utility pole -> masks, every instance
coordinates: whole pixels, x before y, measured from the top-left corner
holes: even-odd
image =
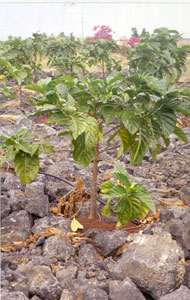
[[[81,7],[81,13],[82,27],[82,40],[84,40],[84,26],[83,13],[83,4]]]

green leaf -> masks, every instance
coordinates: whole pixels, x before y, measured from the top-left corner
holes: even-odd
[[[176,125],[176,117],[173,111],[169,109],[165,108],[163,108],[158,111],[156,115],[158,121],[161,125],[162,130],[162,134],[166,137],[169,137],[170,134],[174,132],[173,131]]]
[[[140,215],[143,220],[147,215],[149,211],[149,208],[143,203],[142,202]]]
[[[118,152],[117,159],[119,159],[119,158],[123,153],[124,152],[129,149],[134,142],[135,138],[135,135],[131,135],[127,129],[122,128],[118,130],[117,134],[120,140],[121,140],[121,144]]]
[[[140,184],[135,184],[134,188],[135,192],[135,196],[139,199],[151,210],[152,210],[153,213],[156,213],[156,209],[154,203],[151,198],[148,191],[147,190],[144,185]]]
[[[71,222],[71,226],[70,224],[71,228],[71,229],[74,233],[75,232],[79,229],[83,229],[84,228],[82,224],[78,221],[77,221],[75,217],[74,217]]]
[[[55,146],[48,144],[50,143],[42,142],[44,143],[40,143],[39,146],[39,151],[45,153],[46,154],[50,154],[55,152],[54,147]]]
[[[114,169],[113,177],[117,179],[118,180],[127,187],[129,187],[131,184],[130,176],[129,176],[128,172],[121,167],[117,165],[116,166],[115,164]]]
[[[6,151],[6,156],[8,160],[13,161],[15,157],[16,154],[15,153],[14,146],[9,146],[7,152]]]
[[[105,182],[102,184],[101,184],[100,188],[102,193],[106,193],[112,188],[115,186],[113,182],[111,181],[107,181]]]
[[[173,133],[180,138],[183,142],[188,143],[188,140],[186,135],[182,129],[176,126]]]
[[[85,120],[85,119],[82,118],[77,116],[76,118],[73,117],[70,121],[68,126],[72,133],[73,138],[76,140],[79,135],[80,135],[86,130],[87,124]]]
[[[27,130],[26,131],[22,133],[22,138],[26,140],[30,140],[34,138],[34,135],[30,132]],[[19,132],[18,130],[17,134]]]
[[[99,129],[99,125],[98,121],[94,118],[89,116],[89,117],[86,118],[86,122],[85,137],[85,144],[87,148],[90,148],[95,147],[98,141]]]
[[[27,153],[25,153],[21,151],[15,156],[14,163],[14,167],[16,175],[18,176],[23,184],[26,185],[32,181],[36,176],[38,174],[39,168],[39,160],[37,156],[35,155],[32,156],[32,157]]]
[[[67,114],[62,113],[50,112],[49,117],[49,122],[52,123],[56,123],[60,125],[65,125],[69,124],[69,118],[65,115]]]
[[[104,106],[102,110],[102,114],[105,120],[105,122],[107,125],[113,121],[117,116],[118,118],[118,111],[117,107],[111,106]]]
[[[121,197],[126,196],[126,189],[119,185],[117,185],[115,186],[109,190],[106,194],[102,196],[103,199],[111,197],[113,198],[114,197]]]
[[[39,148],[39,144],[32,144],[30,145],[32,150],[31,151],[30,155],[33,156],[35,153],[37,155]]]
[[[75,74],[79,74],[81,69],[76,65],[73,65],[72,68],[73,73]]]
[[[140,164],[144,157],[147,151],[148,151],[149,145],[151,141],[150,134],[148,130],[148,127],[144,125],[141,129],[141,126],[139,130],[139,135],[138,140],[133,143],[129,149],[131,161],[131,164],[136,164],[134,163]]]
[[[108,217],[109,219],[110,217],[110,206],[109,208],[111,200],[112,199],[108,199],[106,203],[106,204],[102,210],[102,214]]]
[[[134,115],[134,108],[133,110],[131,109],[130,111],[130,108],[126,108],[122,113],[120,118],[124,125],[127,130],[128,128],[128,130],[132,135],[136,133],[140,125],[140,121],[139,118]]]
[[[66,85],[59,83],[61,84],[56,85],[57,90],[59,94],[61,97],[61,98],[66,99],[67,99],[68,93],[68,89]]]
[[[73,133],[70,131],[65,131],[60,133],[59,132],[58,136],[62,136],[71,135]]]
[[[31,90],[36,92],[43,93],[43,88],[37,84],[28,84],[30,85],[26,85],[24,88],[24,89]]]
[[[77,138],[77,139],[72,141],[73,145],[74,145],[73,156],[74,160],[81,165],[85,167],[87,167],[91,162],[94,158],[96,153],[95,147],[90,149],[91,148],[86,148],[85,143],[85,138],[84,133]]]
[[[20,141],[19,142],[19,149],[23,151],[24,152],[31,154],[32,150],[31,146],[28,144],[28,142],[22,140]]]

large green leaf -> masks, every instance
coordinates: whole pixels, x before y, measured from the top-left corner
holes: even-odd
[[[37,84],[28,84],[30,85],[26,85],[24,88],[24,89],[31,90],[36,92],[43,93],[43,88]]]
[[[119,185],[115,186],[112,186],[114,187],[110,189],[106,194],[101,197],[104,199],[110,197],[121,197],[126,196],[126,189],[123,187]]]
[[[130,107],[129,107],[125,109],[122,113],[120,118],[126,129],[128,129],[128,130],[132,135],[136,133],[139,127],[140,123],[140,122],[139,118],[134,114],[134,109],[133,109]]]
[[[133,143],[129,149],[131,161],[131,164],[136,164],[134,163],[140,164],[143,159],[145,155],[148,150],[149,145],[151,140],[150,138],[150,134],[148,131],[148,127],[144,127],[139,129],[139,135],[138,140],[137,140]]]
[[[10,147],[9,145],[6,155],[7,159],[12,161],[13,160],[14,160],[16,153],[16,152],[13,145],[11,145]]]
[[[94,158],[96,153],[95,148],[96,147],[90,148],[86,148],[85,143],[85,138],[84,133],[77,138],[77,139],[72,141],[72,142],[74,146],[73,155],[74,160],[81,165],[85,167],[87,167],[91,162]]]
[[[104,106],[102,110],[102,114],[104,118],[105,122],[107,125],[113,121],[116,117],[118,117],[119,112],[117,108],[118,107],[111,106]]]
[[[89,116],[89,117],[86,118],[86,122],[85,137],[85,145],[87,148],[91,148],[95,146],[97,146],[96,145],[98,141],[99,125],[98,121],[94,118]]]
[[[18,176],[23,184],[26,185],[32,181],[36,176],[38,174],[39,168],[39,160],[37,156],[36,155],[30,156],[30,154],[20,151],[15,157],[14,162],[14,167],[16,175]]]
[[[31,154],[32,150],[31,145],[30,147],[30,143],[29,145],[28,142],[22,140],[20,141],[19,142],[19,149],[23,151],[24,152]]]
[[[151,198],[149,193],[144,185],[140,184],[135,184],[133,189],[135,192],[135,196],[145,204],[146,204],[147,207],[151,210],[152,210],[153,213],[156,213],[156,209],[154,203]]]
[[[123,153],[124,152],[129,149],[134,142],[135,138],[135,135],[131,135],[127,129],[122,128],[117,131],[117,135],[121,141],[121,144],[118,152],[117,159],[119,159],[119,158]]]
[[[39,144],[39,151],[45,153],[46,154],[50,154],[56,152],[54,150],[54,146],[48,143],[44,142],[43,142]]]
[[[102,214],[108,216],[106,217],[110,218],[110,205],[111,199],[108,199],[106,203],[106,204],[102,210]]]
[[[113,186],[114,188],[114,183],[111,181],[107,181],[105,182],[102,184],[101,184],[100,188],[102,193],[107,193]]]
[[[50,112],[49,117],[49,122],[52,123],[56,123],[60,125],[65,125],[69,124],[69,119],[66,115],[66,114],[59,112]]]
[[[174,130],[174,134],[180,138],[180,139],[186,143],[188,143],[188,140],[186,135],[182,129],[176,126]]]
[[[157,119],[157,120],[161,126],[162,132],[162,133],[165,137],[169,137],[170,134],[173,133],[174,129],[176,125],[176,121],[177,121],[176,117],[174,113],[171,109],[163,108],[159,110],[155,115]]]
[[[121,167],[117,165],[116,166],[115,164],[114,169],[113,177],[117,179],[118,180],[127,187],[129,187],[131,184],[130,176],[129,176],[128,172]]]
[[[87,126],[86,120],[82,118],[77,116],[76,118],[72,117],[72,118],[69,122],[69,126],[68,126],[70,130],[72,133],[72,135],[75,141],[85,130],[86,130]]]

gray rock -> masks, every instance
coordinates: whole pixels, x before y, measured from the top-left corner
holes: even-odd
[[[35,220],[34,226],[32,228],[32,232],[35,233],[43,232],[48,228],[52,226],[52,227],[63,230],[66,232],[69,232],[70,230],[70,225],[71,221],[60,216],[55,216],[51,215],[53,216],[47,216],[40,219]]]
[[[61,181],[53,179],[53,181],[52,182],[52,178],[47,176],[45,188],[45,194],[47,194],[50,202],[58,202],[60,198],[66,194],[70,191],[72,187]]]
[[[170,220],[171,219],[175,219],[179,218],[185,213],[186,209],[184,207],[180,207],[180,206],[175,205],[173,206],[169,206],[165,208],[163,208],[160,212],[160,221],[165,223],[166,222]]]
[[[71,266],[65,267],[61,266],[57,268],[56,269],[56,277],[58,280],[62,288],[66,288],[64,287],[67,286],[70,280],[76,278],[77,274],[77,267],[72,265]]]
[[[44,184],[41,182],[32,182],[26,186],[25,195],[26,198],[28,203],[27,204],[25,208],[28,212],[37,216],[42,217],[47,216],[49,213],[49,203],[48,196],[44,194]]]
[[[27,277],[29,289],[29,291],[31,295],[35,295],[43,299],[50,300],[54,300],[60,297],[62,290],[59,283],[57,279],[53,276],[50,268],[46,266],[35,266],[31,265],[27,264],[29,265],[19,265],[17,272],[22,274]]]
[[[144,235],[140,233],[136,236],[134,240],[126,249],[121,258],[114,264],[109,264],[108,266],[115,279],[119,279],[121,280],[126,278],[126,276],[130,277],[137,287],[149,294],[154,298],[157,299],[163,295],[175,290],[183,281],[185,272],[184,263],[184,255],[182,249],[178,246],[176,242],[171,239],[171,235],[163,232],[162,235]]]
[[[16,235],[21,237],[23,239],[27,239],[31,233],[32,223],[32,219],[28,212],[24,210],[22,210],[20,211],[11,213],[11,214],[6,217],[2,220],[2,226],[5,227],[5,228],[2,233],[5,234],[13,232],[15,232]]]
[[[183,284],[183,285],[187,286],[190,290],[190,264],[189,263],[185,263],[185,266],[184,264],[186,272],[185,273]]]
[[[100,248],[103,253],[104,257],[108,256],[109,255],[114,255],[115,253],[118,249],[120,247],[124,244],[128,235],[128,233],[124,231],[120,231],[116,230],[114,231],[99,231],[96,236],[94,240],[95,244]]]
[[[189,289],[186,287],[182,285],[181,285],[179,289],[178,289],[173,292],[166,295],[162,296],[159,300],[186,300],[190,299],[190,289]]]
[[[169,232],[172,236],[172,238],[178,242],[181,246],[184,251],[185,258],[190,258],[190,209],[186,209],[186,212],[179,218],[181,219],[173,219],[167,222],[165,225],[164,229]]]
[[[12,272],[12,274],[14,279],[11,283],[12,288],[14,288],[14,290],[20,291],[24,293],[28,298],[29,296],[29,288],[27,282],[27,277],[22,274],[21,274],[16,271]]]
[[[39,298],[39,297],[35,295],[35,296],[32,297],[31,300],[41,300],[41,298]]]
[[[182,199],[185,205],[190,206],[190,186],[185,185],[181,190],[181,195],[182,193],[181,198]]]
[[[55,258],[58,260],[62,260],[67,261],[70,257],[74,255],[76,250],[75,249],[72,245],[70,240],[65,233],[61,233],[63,234],[57,234],[59,235],[49,237],[45,242],[43,246],[43,255],[50,258]]]
[[[20,190],[16,189],[14,189],[16,190],[12,189],[8,191],[7,194],[9,197],[9,202],[11,209],[12,212],[21,210],[21,209],[25,208],[26,203],[27,205],[26,199],[24,194],[25,193]]]
[[[93,282],[85,283],[87,280],[85,281],[75,280],[75,285],[72,285],[73,280],[72,282],[71,280],[71,286],[67,289],[69,290],[69,294],[70,300],[74,300],[78,299],[83,300],[108,300],[109,298],[107,294],[104,290],[99,288],[96,284],[93,284]]]
[[[21,182],[19,178],[20,177],[15,176],[17,175],[12,174],[12,175],[7,176],[4,182],[3,187],[5,189],[8,191],[12,189],[15,190],[17,190],[18,189],[23,191],[25,188],[23,184]]]
[[[56,263],[56,259],[54,258],[52,258],[44,257],[40,255],[41,256],[33,256],[31,260],[33,264],[39,266],[39,265],[48,266],[50,267],[52,264]]]
[[[127,300],[131,299],[140,300],[146,300],[142,293],[141,292],[135,285],[130,278],[126,277],[123,281],[115,280],[111,280],[109,283],[109,299],[112,300],[117,300],[115,299],[122,300]]]
[[[17,121],[14,127],[15,127],[15,131],[16,131],[21,128],[24,128],[32,132],[33,134],[35,131],[35,126],[32,120],[27,117],[25,117],[25,118],[21,120],[17,120]]]
[[[1,295],[1,299],[4,300],[29,300],[28,296],[27,298],[26,296],[23,292],[17,291],[13,291],[13,292],[8,290],[4,290],[3,288]]]
[[[107,300],[109,299],[107,293],[103,290],[97,287],[95,287],[87,285],[85,286],[80,287],[78,291],[76,291],[74,300],[75,299],[88,300]]]
[[[78,261],[80,265],[84,266],[95,263],[96,262],[101,258],[95,249],[91,244],[85,244],[79,251],[78,257]]]
[[[0,201],[1,201],[0,212],[0,216],[1,220],[7,216],[8,216],[8,215],[10,211],[10,204],[7,197],[5,196],[1,196]]]

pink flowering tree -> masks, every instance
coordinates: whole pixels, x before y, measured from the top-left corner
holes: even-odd
[[[110,26],[103,25],[101,26],[97,25],[99,26],[94,26],[93,30],[96,31],[93,37],[91,37],[91,40],[103,39],[107,40],[111,40],[112,38],[112,34],[114,33],[110,27]]]
[[[95,32],[94,36],[90,37],[87,41],[87,42],[84,46],[83,51],[82,51],[87,63],[90,67],[94,65],[98,65],[98,63],[101,67],[101,71],[103,79],[107,73],[108,74],[113,70],[121,71],[121,62],[116,60],[111,57],[111,54],[118,49],[118,46],[114,40],[113,41],[112,34],[114,33],[110,27],[105,25],[99,26],[99,25],[92,28]]]
[[[140,43],[140,38],[135,36],[131,36],[130,41],[129,39],[129,44],[131,47],[135,47],[133,46],[137,43]]]

